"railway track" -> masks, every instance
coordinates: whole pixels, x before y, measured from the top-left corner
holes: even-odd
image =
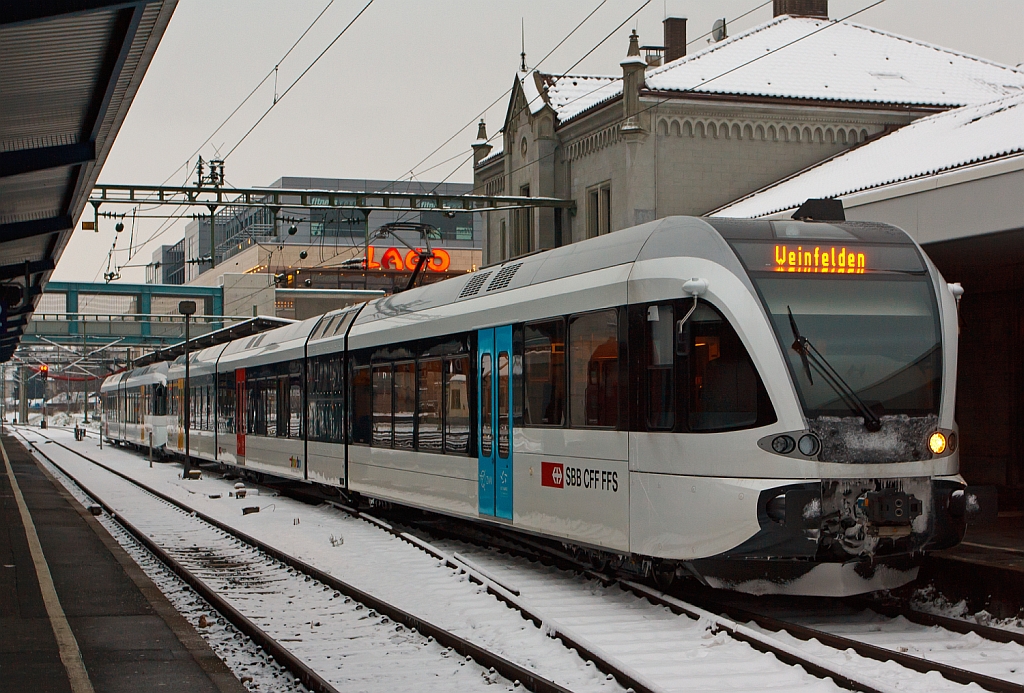
[[[413,615],[164,495],[156,492],[45,435],[36,434],[117,476],[121,500],[130,495],[136,510],[131,520],[93,491],[41,443],[23,435],[30,447],[87,495],[230,622],[287,669],[309,690],[333,693],[352,687],[369,690],[488,690],[502,679],[509,689],[522,685],[535,692],[566,693],[569,689],[476,644]]]
[[[748,657],[736,668],[736,648],[749,646],[786,663],[798,666],[820,678],[815,683],[827,687],[826,677],[849,689],[870,691],[954,689],[971,682],[993,691],[1022,691],[1020,684],[868,643],[819,628],[741,609],[736,605],[684,600],[639,583],[621,580],[586,570],[566,555],[530,541],[490,536],[477,539],[477,544],[446,544],[453,539],[423,540],[427,530],[410,532],[344,505],[340,508],[430,554],[440,563],[459,571],[581,655],[607,676],[636,691],[659,691],[680,688],[672,682],[686,681],[682,688],[702,687],[713,688],[712,679],[723,675],[708,652],[730,652],[734,669],[726,678],[734,688],[815,688],[809,677],[793,667],[772,671],[764,657]],[[518,557],[515,561],[478,546],[498,544]],[[538,567],[537,559],[560,565],[560,569]],[[581,580],[572,571],[587,571],[591,580]],[[899,663],[879,665],[871,660]],[[66,448],[87,459],[81,452]]]
[[[506,558],[494,560],[492,547],[496,538],[503,549],[529,561],[542,561],[563,571],[579,571],[606,587],[616,586],[638,598],[669,608],[675,613],[699,616],[710,613],[731,621],[720,625],[725,630],[735,629],[735,624],[753,624],[758,632],[777,636],[785,643],[813,643],[814,649],[825,659],[849,659],[835,654],[852,652],[867,660],[897,664],[904,669],[921,674],[939,674],[949,683],[963,685],[975,684],[987,690],[1018,693],[1024,691],[1024,635],[1012,631],[915,611],[904,605],[888,606],[864,600],[848,600],[861,607],[861,614],[847,606],[838,614],[812,608],[796,614],[780,615],[752,606],[749,598],[710,590],[688,591],[683,598],[662,592],[649,585],[597,572],[566,554],[541,543],[505,535],[485,537],[475,525],[465,534],[442,531],[446,538],[441,545],[451,550],[475,534],[474,547],[468,554],[492,569],[508,563]],[[858,683],[872,685],[862,677],[860,681],[845,681],[847,687],[856,688]],[[416,524],[426,533],[438,531],[428,523]],[[508,579],[522,581],[521,570]],[[988,672],[1009,673],[1009,679]],[[874,683],[882,687],[887,682],[883,679]],[[739,636],[751,636],[740,631]]]

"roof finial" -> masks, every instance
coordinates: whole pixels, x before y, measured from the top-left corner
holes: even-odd
[[[640,54],[638,35],[636,29],[633,29],[629,39],[629,47],[627,52],[627,56],[639,56]]]
[[[526,74],[527,70],[525,47],[525,20],[526,19],[522,18],[522,27],[521,25],[522,37],[521,62],[520,71]]]
[[[478,126],[477,141],[487,141],[486,127],[485,122],[483,118],[481,118]]]

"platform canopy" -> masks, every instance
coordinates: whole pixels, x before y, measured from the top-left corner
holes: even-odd
[[[134,2],[107,0],[0,0],[0,233],[0,298],[6,310],[0,325],[0,362],[11,359],[44,285],[65,248],[173,12],[178,0],[141,0]]]

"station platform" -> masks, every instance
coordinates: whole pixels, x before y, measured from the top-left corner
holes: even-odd
[[[153,691],[188,691],[216,693],[244,693],[245,688],[194,629],[94,517],[39,465],[15,436],[2,435],[4,458],[0,471],[0,655],[0,688],[4,691],[89,693]],[[30,521],[23,522],[23,512],[27,511]]]

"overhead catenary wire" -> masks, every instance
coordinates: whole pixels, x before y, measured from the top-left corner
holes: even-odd
[[[639,7],[581,57],[566,70],[566,73],[574,69],[602,45],[606,42],[648,5],[653,0],[646,0]],[[443,179],[435,185],[431,192],[435,191],[468,162],[473,157],[472,152],[469,156],[464,158],[456,168]],[[540,94],[521,108],[516,115],[532,105],[540,96]],[[495,134],[488,138],[488,143],[496,137],[500,131],[496,131]]]
[[[225,159],[233,153],[255,129],[269,113],[313,67],[348,30],[370,6],[374,0],[369,0],[363,7],[332,41],[288,87],[271,105],[229,151]],[[601,0],[574,28],[539,61],[535,67],[540,65],[548,58],[584,25],[608,0]],[[184,216],[182,212],[161,225],[157,230],[138,246],[140,251],[151,242],[171,228],[175,222]],[[272,70],[214,132],[200,147],[200,149],[213,138],[220,129],[244,104],[275,71]],[[438,151],[453,140],[463,131],[477,120],[478,115],[472,119],[420,162],[416,167],[426,161]],[[330,2],[314,21],[286,53],[278,63],[282,62],[307,33],[329,7]],[[587,57],[620,28],[621,24],[616,29],[575,63],[574,67]],[[511,90],[507,90],[488,105],[481,115],[507,96]],[[623,22],[635,17],[637,13],[649,4],[652,0],[647,0]],[[460,156],[456,154],[442,162],[434,165],[426,170],[430,170]],[[415,177],[415,170],[410,170],[410,179]],[[128,263],[134,257],[135,253],[131,253],[127,259]],[[439,186],[434,186],[431,192],[436,191]],[[179,172],[182,167],[177,168]]]
[[[369,0],[323,50],[281,94],[228,152],[223,158],[226,160],[247,138],[273,109],[281,101],[285,98],[288,94],[302,79],[354,24],[376,0]]]
[[[184,168],[189,169],[186,173],[186,179],[182,185],[187,184],[187,180],[191,175],[191,162],[228,122],[232,119],[272,76],[276,78],[279,67],[312,30],[333,4],[335,0],[329,0],[324,7],[275,64],[272,68],[199,146],[189,157],[187,161],[174,170],[160,185],[164,185],[180,171]],[[140,251],[154,239],[174,225],[164,223],[145,241],[137,247]],[[174,220],[180,219],[184,214],[179,214],[173,217]],[[94,277],[94,282],[103,268],[101,268]],[[134,252],[129,256],[129,260],[134,256]],[[275,104],[278,99],[275,92]],[[144,202],[152,198],[144,198]]]
[[[479,118],[483,117],[490,109],[511,93],[511,88],[506,90],[475,116],[411,168],[408,173],[412,176],[416,170],[468,128],[475,124]],[[535,67],[539,67],[547,59],[582,27],[600,8],[606,4],[607,0],[601,0],[580,22],[539,61]],[[440,165],[436,164],[418,173],[420,175]],[[445,163],[463,154],[461,152],[440,163]]]

